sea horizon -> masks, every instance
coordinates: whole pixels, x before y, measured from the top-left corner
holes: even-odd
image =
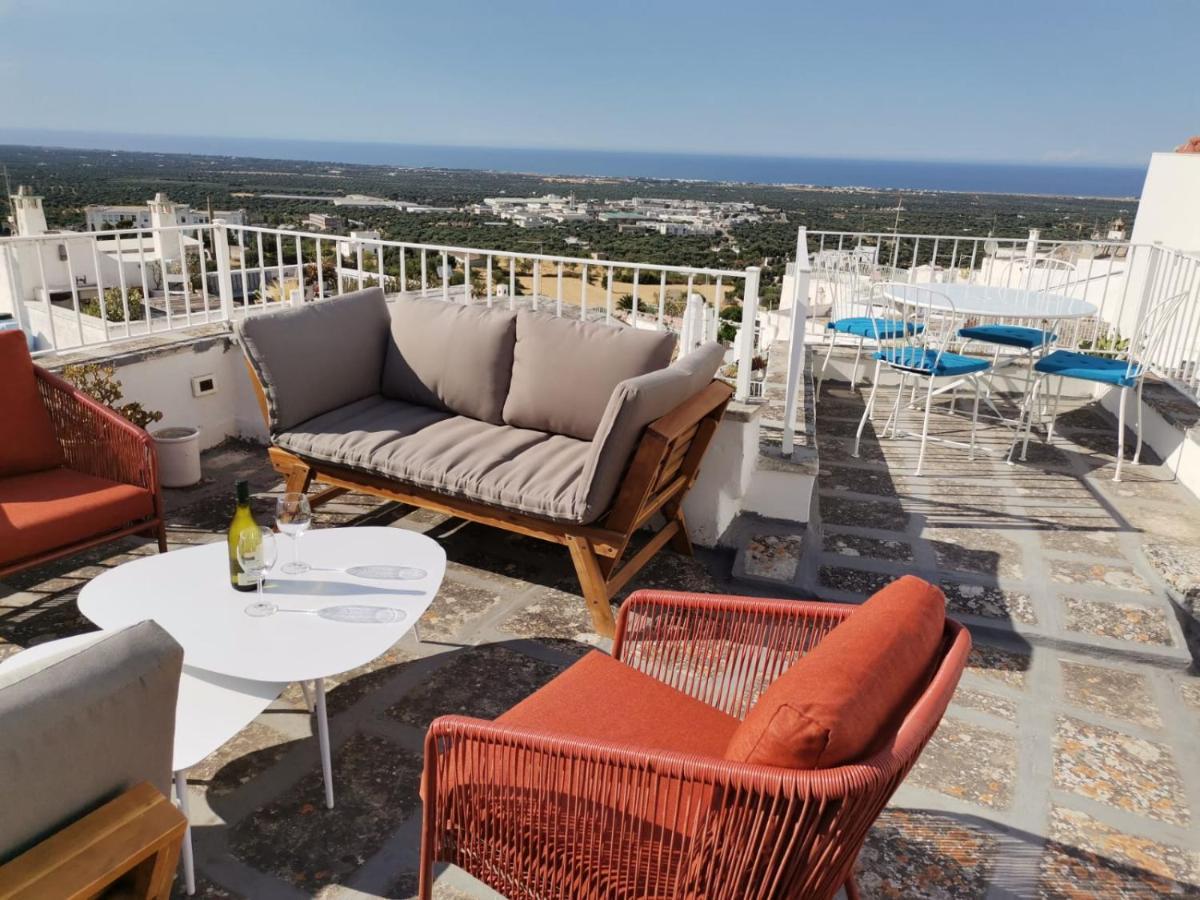
[[[1145,175],[1145,167],[1048,163],[1012,163],[721,154],[639,151],[460,146],[456,145],[316,141],[298,139],[144,135],[109,132],[0,128],[0,144],[114,152],[141,152],[385,167],[484,171],[552,177],[637,178],[663,180],[872,189],[1138,199]]]

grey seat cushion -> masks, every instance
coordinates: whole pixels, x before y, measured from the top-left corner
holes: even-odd
[[[585,485],[583,477],[592,445],[570,437],[485,422],[377,395],[315,418],[275,437],[275,443],[299,455],[377,474],[450,495],[552,519],[571,522],[583,521]]]
[[[390,321],[382,289],[375,287],[261,316],[249,317],[237,325],[242,345],[265,390],[271,431],[277,432],[354,401],[379,393]]]
[[[182,648],[157,624],[146,622],[112,633],[66,657],[54,659],[0,688],[0,845],[0,864],[135,785],[146,780],[169,797],[177,697],[183,657]]]
[[[595,438],[584,479],[588,486],[583,505],[583,516],[595,518],[609,508],[628,464],[646,427],[704,389],[712,380],[724,358],[725,348],[719,343],[711,342],[701,346],[669,367],[625,380],[613,391]]]
[[[500,425],[511,376],[516,335],[516,313],[479,306],[466,306],[439,300],[401,298],[392,303],[390,338],[386,348],[381,393],[387,397],[441,409]]]
[[[515,426],[566,435],[589,441],[594,438],[615,387],[622,381],[667,366],[675,345],[674,334],[558,318],[545,314],[522,311],[517,314],[516,337],[512,377],[503,411],[503,422]]]

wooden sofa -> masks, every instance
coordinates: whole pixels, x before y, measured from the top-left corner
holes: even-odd
[[[130,534],[156,536],[160,551],[167,549],[155,447],[148,433],[32,362],[22,331],[0,332],[0,397],[4,398],[3,423],[0,427],[0,578]]]
[[[596,631],[610,637],[615,631],[610,599],[666,544],[682,554],[691,552],[682,506],[732,393],[728,386],[712,379],[724,356],[720,344],[708,344],[669,365],[674,349],[673,335],[521,312],[406,298],[388,304],[377,287],[241,322],[238,331],[271,437],[270,459],[291,490],[307,491],[314,482],[327,487],[311,499],[317,504],[347,491],[360,491],[564,545],[569,549]],[[635,532],[660,522],[649,540],[631,553]]]

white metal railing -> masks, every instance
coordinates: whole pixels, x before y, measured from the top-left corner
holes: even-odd
[[[372,284],[380,284],[388,295],[405,294],[466,303],[517,306],[588,319],[621,320],[633,327],[681,331],[692,346],[717,335],[719,309],[742,280],[743,321],[757,322],[759,270],[714,269],[394,241],[217,222],[209,224],[99,232],[65,232],[0,239],[0,301],[5,294],[22,328],[36,339],[35,353],[100,344],[252,315],[287,304],[317,301]],[[739,362],[738,394],[746,398],[753,341],[737,341]]]

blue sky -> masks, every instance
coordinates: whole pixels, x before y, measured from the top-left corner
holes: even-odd
[[[854,2],[627,2],[469,2],[191,2],[0,0],[0,78],[4,129],[54,129],[157,134],[875,158],[1143,164],[1151,151],[1169,149],[1200,130],[1196,38],[1200,33],[1198,0],[1057,0]]]

